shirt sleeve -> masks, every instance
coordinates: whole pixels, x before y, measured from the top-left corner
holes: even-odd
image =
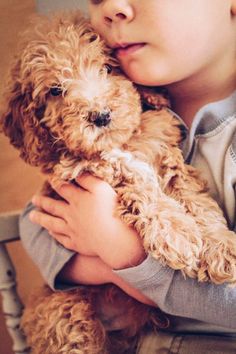
[[[139,290],[155,302],[161,310],[170,315],[194,319],[200,321],[231,329],[236,329],[236,289],[227,285],[217,285],[210,283],[201,283],[194,279],[184,277],[180,271],[175,271],[166,266],[162,266],[159,262],[149,255],[144,262],[136,267],[115,271],[114,272],[134,287]]]
[[[43,228],[38,225],[31,222],[29,218],[29,214],[31,210],[35,209],[35,206],[31,203],[29,203],[24,210],[20,217],[20,235],[22,242],[23,246],[38,268],[47,284],[54,290],[71,289],[69,288],[73,288],[67,284],[61,283],[56,279],[59,273],[65,265],[73,256],[75,252],[66,249],[50,236],[46,229]]]

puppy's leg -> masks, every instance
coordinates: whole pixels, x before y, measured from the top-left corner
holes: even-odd
[[[132,354],[136,353],[136,347],[141,334],[145,331],[157,330],[161,328],[167,328],[169,324],[167,316],[158,309],[144,304],[134,299],[125,293],[115,285],[111,286],[106,285],[102,288],[106,290],[97,294],[96,302],[95,306],[97,315],[103,323],[107,331],[107,335],[108,339],[107,343],[108,347],[108,352],[111,354]]]
[[[185,201],[185,210],[194,217],[202,235],[202,239],[203,243],[200,255],[200,260],[198,276],[199,281],[206,281],[210,280],[217,284],[228,282],[236,286],[236,237],[234,232],[229,230],[226,221],[220,208],[216,202],[205,192],[191,192],[191,184],[188,188],[184,188],[182,191],[181,199]],[[177,194],[181,194],[179,190]]]
[[[236,237],[234,232],[229,230],[225,220],[219,208],[214,208],[214,203],[209,203],[209,198],[207,202],[204,204],[210,208],[206,210],[204,219],[200,213],[199,221],[203,221],[201,227],[202,232],[204,236],[203,241],[203,248],[201,254],[201,263],[198,277],[200,281],[209,279],[216,284],[221,284],[227,282],[235,286],[236,284]]]
[[[103,158],[109,163],[109,168],[113,166],[113,185],[118,195],[119,206],[118,207],[118,214],[127,224],[133,226],[143,240],[145,250],[155,258],[175,269],[181,270],[185,274],[192,277],[196,277],[199,266],[199,259],[202,242],[199,233],[199,229],[193,218],[187,214],[183,206],[174,199],[166,195],[161,188],[155,170],[148,164],[142,161],[134,159],[132,154],[115,149],[109,153],[103,154]],[[101,173],[102,168],[99,168],[101,178],[106,179],[106,173]],[[119,174],[116,172],[120,170]]]
[[[103,354],[107,353],[105,344],[106,340],[105,331],[101,323],[96,317],[91,304],[92,303],[91,296],[88,289],[78,289],[71,291],[54,293],[47,287],[36,292],[27,306],[24,313],[22,323],[22,327],[26,335],[28,344],[31,348],[33,354],[55,354],[62,353],[66,354],[70,353],[81,354]]]
[[[220,208],[216,202],[211,198],[207,192],[207,187],[205,181],[200,178],[199,173],[192,167],[183,163],[179,157],[179,164],[173,168],[174,164],[170,162],[171,157],[168,158],[169,164],[162,164],[162,169],[163,173],[162,178],[163,188],[167,194],[181,203],[187,214],[192,216],[199,228],[202,241],[202,247],[200,251],[200,259],[198,275],[199,281],[206,281],[210,280],[216,284],[220,284],[226,282],[236,284],[236,240],[235,233],[229,230],[226,221]],[[175,148],[171,148],[176,150],[175,153],[170,153],[171,156],[175,156],[181,153]]]

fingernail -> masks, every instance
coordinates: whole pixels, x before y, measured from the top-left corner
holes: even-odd
[[[38,199],[36,195],[35,194],[32,198],[32,203],[36,205],[38,201]]]

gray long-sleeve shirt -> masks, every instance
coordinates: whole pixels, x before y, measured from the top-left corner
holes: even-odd
[[[144,262],[137,267],[116,271],[118,275],[152,299],[165,312],[173,316],[171,321],[172,325],[169,330],[177,331],[234,333],[236,336],[236,289],[225,285],[216,285],[209,283],[199,283],[196,279],[184,278],[180,272],[163,266],[156,260],[149,256]],[[182,147],[184,156],[187,161],[201,170],[203,175],[208,180],[211,194],[218,202],[224,210],[231,228],[235,230],[235,193],[236,171],[236,92],[231,96],[221,101],[206,105],[195,116],[192,126]],[[28,215],[33,206],[29,204],[21,217],[20,226],[21,238],[26,249],[40,270],[46,282],[54,289],[61,289],[66,288],[66,284],[60,284],[55,281],[58,274],[74,253],[61,247],[45,230],[30,222]]]

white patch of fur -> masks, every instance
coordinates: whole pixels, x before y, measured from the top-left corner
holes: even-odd
[[[151,176],[153,172],[153,169],[151,165],[145,162],[135,158],[133,154],[127,151],[122,150],[118,148],[114,149],[113,148],[110,152],[106,152],[106,151],[101,153],[101,158],[111,163],[115,163],[119,160],[123,161],[127,167],[128,166],[129,166],[131,171],[139,171],[142,176],[146,176],[150,175]]]

